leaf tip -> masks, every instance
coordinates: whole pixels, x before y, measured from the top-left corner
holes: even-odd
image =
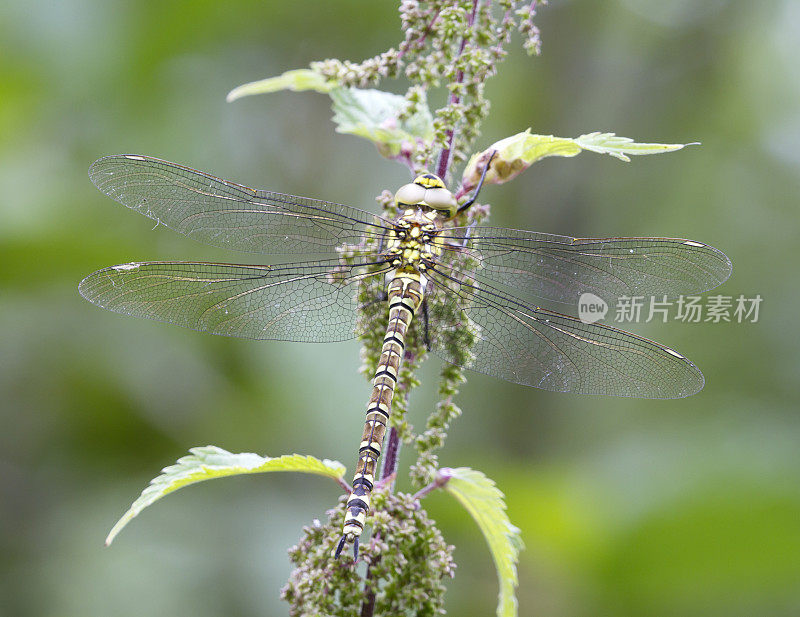
[[[104,541],[104,546],[106,547],[110,547],[114,540],[118,532],[117,526],[115,524],[115,526],[108,534]]]

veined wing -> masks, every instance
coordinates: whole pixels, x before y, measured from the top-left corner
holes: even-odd
[[[369,264],[344,266],[335,260],[281,266],[241,265],[183,262],[155,262],[131,263],[109,267],[89,275],[79,285],[80,295],[100,307],[123,314],[148,318],[214,334],[247,338],[317,342],[331,342],[352,338],[357,317],[356,284],[361,278],[378,274]]]
[[[210,245],[256,253],[284,254],[303,253],[334,255],[336,246],[343,244],[357,245],[363,238],[381,236],[388,223],[380,217],[348,206],[307,198],[253,189],[186,167],[154,158],[136,155],[114,155],[99,159],[90,166],[89,176],[98,189],[120,203],[189,237]]]
[[[575,305],[582,293],[591,292],[611,302],[622,296],[672,296],[702,292],[713,288],[725,281],[731,273],[731,262],[724,253],[710,246],[690,240],[666,238],[610,238],[602,239],[578,238],[510,229],[477,227],[448,229],[436,241],[450,252],[460,250],[453,247],[453,241],[465,245],[464,254],[479,263],[476,275],[478,281],[507,286],[515,291],[548,300]]]
[[[649,398],[678,398],[691,395],[703,388],[703,375],[690,361],[675,351],[645,338],[600,324],[586,324],[575,318],[524,304],[495,290],[475,287],[468,282],[458,282],[436,267],[427,273],[441,294],[458,300],[468,320],[457,327],[471,329],[476,338],[469,361],[461,362],[448,342],[448,330],[454,327],[435,322],[430,330],[436,334],[432,344],[435,352],[446,360],[471,369],[518,383],[553,391]]]

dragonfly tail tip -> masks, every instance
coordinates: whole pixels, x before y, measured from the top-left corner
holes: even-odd
[[[346,537],[344,534],[339,541],[333,555],[335,559],[338,559],[340,556],[344,547],[346,541]]]
[[[334,559],[338,559],[341,555],[346,544],[349,541],[353,542],[353,549],[354,561],[358,561],[359,549],[359,541],[358,537],[352,538],[352,536],[348,537],[348,535],[343,535],[338,542],[336,548],[333,552]]]

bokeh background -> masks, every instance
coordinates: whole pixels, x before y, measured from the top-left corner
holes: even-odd
[[[234,86],[328,57],[359,60],[397,43],[399,22],[392,2],[64,0],[58,2],[6,0],[0,10],[0,616],[180,615],[241,617],[288,614],[277,595],[291,569],[285,552],[307,524],[336,502],[337,488],[320,478],[276,474],[203,484],[169,497],[134,521],[109,550],[101,545],[106,532],[150,478],[192,446],[209,444],[272,455],[297,452],[338,459],[351,466],[369,385],[358,373],[358,344],[311,345],[230,340],[104,312],[81,300],[75,288],[81,277],[102,266],[146,259],[237,260],[237,256],[198,245],[121,207],[96,191],[85,175],[88,164],[101,155],[131,151],[174,160],[251,185],[374,208],[374,194],[408,181],[404,168],[380,158],[368,142],[334,133],[326,96],[285,92],[226,104],[224,95]],[[568,137],[600,129],[647,141],[704,143],[677,153],[636,159],[629,165],[599,154],[543,161],[512,183],[486,190],[495,224],[578,236],[645,235],[689,237],[721,247],[734,262],[734,274],[719,293],[764,297],[757,324],[658,324],[634,329],[683,351],[704,370],[708,385],[699,395],[680,401],[643,401],[550,394],[473,374],[458,401],[464,410],[441,457],[445,465],[478,467],[497,481],[527,545],[520,562],[520,614],[552,617],[800,615],[800,370],[796,252],[800,236],[800,62],[800,4],[791,0],[611,0],[556,0],[540,11],[544,55],[530,60],[517,46],[487,89],[494,106],[479,147],[526,128]],[[447,597],[452,615],[493,615],[497,590],[493,566],[475,524],[447,495],[433,495],[425,503],[456,550],[458,570]],[[420,425],[435,398],[436,359],[421,373],[425,383],[413,400],[413,421]]]

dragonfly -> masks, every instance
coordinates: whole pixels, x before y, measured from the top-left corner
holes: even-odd
[[[671,238],[579,238],[496,227],[455,225],[455,218],[475,203],[489,164],[472,196],[460,205],[438,176],[425,172],[395,192],[396,217],[388,218],[343,204],[250,188],[188,167],[141,155],[112,155],[96,160],[88,174],[98,189],[116,201],[188,237],[209,245],[252,253],[276,255],[306,254],[309,261],[265,265],[172,261],[131,262],[101,269],[82,280],[78,288],[83,298],[109,311],[166,322],[213,334],[261,340],[328,342],[350,339],[361,334],[359,289],[384,290],[370,301],[386,303],[385,334],[369,400],[350,498],[346,503],[342,536],[334,551],[336,558],[349,543],[357,560],[359,538],[365,526],[396,385],[412,318],[423,322],[427,348],[446,361],[519,384],[553,391],[662,399],[686,397],[702,389],[705,379],[697,367],[679,352],[648,339],[599,323],[591,323],[539,306],[539,300],[575,305],[582,293],[603,297],[696,294],[717,286],[729,277],[732,263],[723,252],[697,241]],[[470,352],[459,351],[452,342],[467,332]]]

